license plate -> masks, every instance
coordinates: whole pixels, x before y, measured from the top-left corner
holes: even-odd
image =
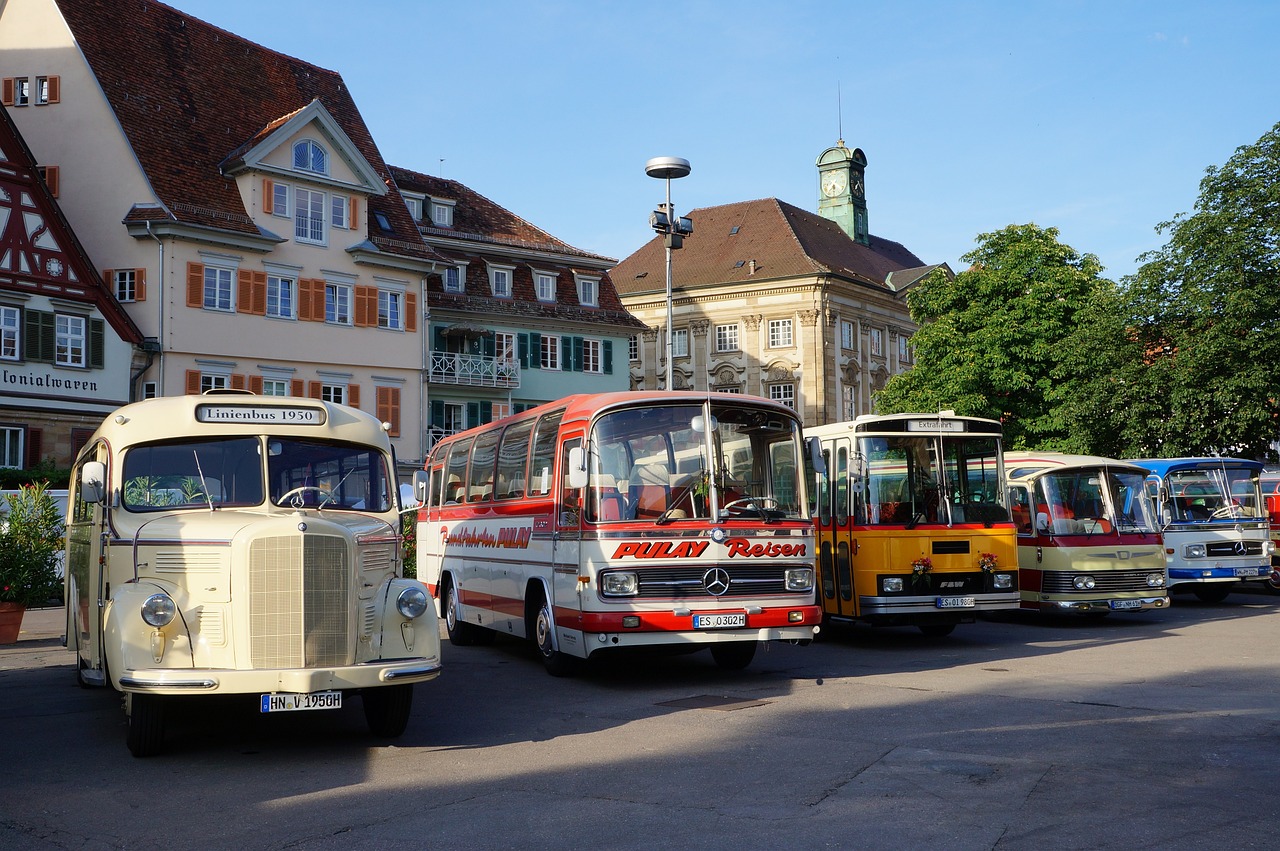
[[[938,597],[936,604],[937,608],[943,609],[966,608],[976,608],[976,597]]]
[[[1142,604],[1140,600],[1132,599],[1134,600],[1112,600],[1109,604],[1111,609],[1116,610],[1139,609]]]
[[[747,623],[745,613],[716,613],[712,614],[693,614],[693,628],[698,629],[719,629],[745,627]]]
[[[1234,575],[1238,577],[1253,577],[1263,575],[1265,569],[1256,567],[1239,567],[1234,569]]]
[[[338,709],[342,706],[342,691],[328,691],[315,693],[287,693],[265,694],[261,695],[260,708],[263,713],[315,710]]]

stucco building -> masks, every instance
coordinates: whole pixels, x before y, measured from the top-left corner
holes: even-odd
[[[695,230],[673,254],[672,340],[674,384],[678,387],[756,394],[784,401],[800,411],[808,425],[845,420],[871,410],[872,397],[892,375],[909,368],[912,360],[909,339],[915,328],[905,302],[906,290],[936,270],[951,274],[945,264],[926,264],[900,243],[870,234],[865,183],[866,157],[860,149],[849,150],[842,141],[818,156],[820,197],[817,214],[773,198],[695,209],[689,215]],[[665,249],[657,237],[612,269],[613,280],[627,309],[648,327],[629,342],[632,386],[649,390],[665,384],[666,302]]]

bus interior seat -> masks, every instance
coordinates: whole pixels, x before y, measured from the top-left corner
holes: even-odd
[[[665,512],[670,492],[670,475],[665,464],[643,464],[633,468],[628,479],[628,486],[630,501],[635,510],[635,517],[652,518],[660,516]]]
[[[599,474],[596,478],[596,487],[589,491],[589,498],[595,500],[595,504],[590,506],[591,510],[589,516],[601,521],[619,520],[626,518],[626,499],[618,489],[616,479],[608,474]]]
[[[460,502],[462,497],[462,484],[459,478],[455,475],[451,475],[446,485],[445,498],[445,503],[455,504]]]

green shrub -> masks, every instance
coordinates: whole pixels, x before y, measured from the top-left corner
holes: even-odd
[[[64,526],[62,517],[46,483],[21,485],[18,493],[7,495],[7,514],[0,521],[0,602],[13,602],[30,608],[61,602],[62,580],[58,573],[58,559],[63,547]]]

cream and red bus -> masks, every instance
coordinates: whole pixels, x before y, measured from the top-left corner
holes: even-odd
[[[732,670],[748,665],[762,640],[809,641],[821,617],[814,603],[813,531],[806,504],[800,421],[791,409],[769,400],[740,395],[656,391],[576,395],[444,439],[435,446],[414,485],[423,506],[417,527],[419,574],[439,601],[452,644],[486,643],[499,634],[532,639],[549,673],[562,677],[596,652],[624,648],[709,648],[717,664]]]
[[[852,421],[807,428],[806,437],[820,442],[824,468],[813,473],[817,539],[818,598],[826,620],[837,623],[916,627],[929,636],[946,636],[957,624],[974,621],[977,613],[1018,608],[1017,561],[1013,527],[1005,501],[1001,425],[996,421],[944,412],[923,414],[863,415]]]
[[[399,736],[409,720],[413,684],[435,678],[440,670],[438,623],[424,584],[404,577],[393,449],[383,424],[355,408],[310,399],[229,394],[157,398],[124,406],[106,418],[79,454],[73,469],[67,526],[66,585],[68,647],[76,652],[81,685],[110,686],[124,693],[129,747],[135,756],[149,756],[163,749],[166,713],[204,695],[242,695],[268,713],[341,708],[347,696],[359,694],[370,732],[383,737]]]
[[[1017,529],[1022,609],[1103,616],[1114,611],[1135,611],[1168,607],[1166,562],[1156,514],[1145,487],[1148,470],[1133,463],[1104,457],[1044,452],[1017,451],[1004,455],[1009,477],[1009,501]]]

